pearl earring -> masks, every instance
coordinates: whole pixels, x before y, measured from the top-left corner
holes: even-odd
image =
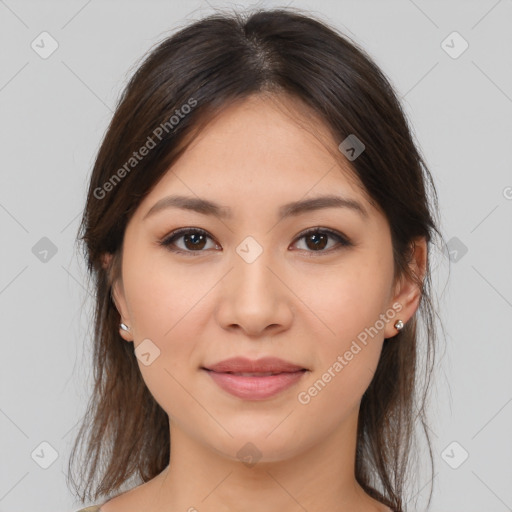
[[[394,325],[395,329],[397,329],[397,331],[401,331],[403,329],[404,325],[403,321],[401,320],[397,320]]]
[[[130,328],[126,325],[124,323],[120,323],[119,326],[122,330],[129,332],[130,330]]]

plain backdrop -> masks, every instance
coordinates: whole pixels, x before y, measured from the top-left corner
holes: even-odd
[[[90,303],[85,267],[74,243],[93,161],[120,92],[146,50],[178,28],[211,12],[213,7],[285,6],[271,1],[257,4],[195,1],[30,1],[0,0],[0,180],[0,307],[2,340],[0,414],[0,512],[77,510],[77,503],[65,484],[68,455],[90,391]],[[438,363],[431,417],[435,464],[433,512],[503,512],[512,510],[512,345],[511,341],[512,299],[512,181],[510,143],[512,135],[512,4],[511,0],[447,1],[406,0],[376,1],[295,1],[290,4],[326,19],[363,46],[390,79],[400,97],[419,146],[436,181],[440,199],[441,225],[448,248],[436,248],[436,282],[446,334],[446,352]],[[429,475],[420,474],[416,499],[429,492]]]

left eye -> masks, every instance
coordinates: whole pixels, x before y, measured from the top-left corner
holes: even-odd
[[[158,244],[166,247],[173,252],[188,254],[204,252],[207,239],[213,240],[211,236],[205,231],[197,228],[183,228],[173,232]],[[296,241],[304,239],[306,244],[307,249],[300,249],[309,252],[319,252],[324,253],[332,250],[332,245],[326,251],[325,249],[329,244],[329,239],[338,241],[340,248],[352,245],[348,238],[341,234],[328,229],[312,228],[296,237]],[[176,242],[183,239],[183,245],[181,248]]]
[[[313,228],[299,235],[296,240],[304,239],[307,247],[309,248],[314,247],[313,251],[307,251],[310,252],[328,252],[333,249],[332,245],[328,250],[323,250],[328,244],[329,239],[338,241],[338,247],[334,246],[334,250],[353,245],[348,239],[348,238],[341,234],[327,229]]]

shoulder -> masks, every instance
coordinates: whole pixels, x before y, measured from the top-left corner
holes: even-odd
[[[100,506],[98,505],[93,505],[95,506],[90,506],[79,510],[75,512],[100,512]]]

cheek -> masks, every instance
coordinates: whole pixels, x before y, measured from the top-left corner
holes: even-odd
[[[201,311],[205,296],[214,285],[219,277],[191,265],[187,266],[172,264],[171,258],[166,254],[165,249],[153,250],[135,249],[126,260],[126,266],[124,272],[124,285],[131,318],[136,328],[136,338],[141,339],[147,337],[167,343],[177,329],[184,324],[190,324],[193,316],[195,323],[198,319],[196,311]]]
[[[126,258],[126,270],[124,270],[124,287],[134,329],[134,347],[137,354],[150,353],[148,358],[138,356],[138,363],[143,379],[154,398],[169,415],[175,418],[182,416],[184,411],[195,411],[198,421],[205,421],[200,411],[196,410],[197,404],[186,390],[189,389],[190,372],[195,372],[203,361],[199,352],[197,340],[204,338],[205,323],[212,317],[208,313],[208,294],[218,280],[218,276],[195,270],[190,267],[185,271],[169,264],[160,258],[155,258],[149,263],[148,255],[132,251],[131,256]],[[145,359],[150,361],[149,365],[144,364]]]
[[[314,274],[310,272],[294,289],[307,308],[304,309],[303,318],[313,319],[319,327],[318,340],[333,351],[340,351],[361,333],[375,325],[380,315],[387,309],[392,284],[393,268],[391,259],[382,260],[373,255],[365,258],[364,254],[358,254],[345,260],[342,265]],[[382,322],[378,322],[377,329],[382,330]]]
[[[299,403],[327,417],[326,411],[335,404],[337,413],[336,422],[346,412],[356,406],[370,383],[378,363],[382,347],[384,322],[381,317],[388,309],[388,302],[393,272],[392,260],[355,258],[351,263],[321,279],[316,280],[317,285],[314,289],[308,279],[298,294],[315,314],[315,318],[310,325],[320,325],[316,335],[314,371],[305,385],[301,389],[304,395],[298,397]]]
[[[208,313],[208,302],[204,299],[214,284],[206,277],[193,283],[184,276],[171,278],[153,275],[149,273],[140,285],[135,288],[136,292],[131,301],[135,328],[134,334],[136,347],[146,339],[150,339],[158,348],[160,353],[157,365],[174,373],[183,374],[187,368],[198,367],[201,361],[198,351],[198,340],[204,338],[206,323],[212,316]]]

